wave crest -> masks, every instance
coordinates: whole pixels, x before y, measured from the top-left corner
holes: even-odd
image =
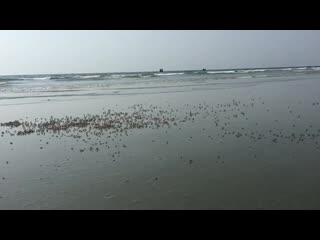
[[[234,70],[229,70],[227,71],[209,71],[206,73],[213,74],[219,74],[232,73],[236,73],[236,71]]]

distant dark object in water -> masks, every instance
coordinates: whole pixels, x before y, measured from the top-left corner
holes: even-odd
[[[208,71],[204,68],[204,69],[201,70],[204,72]]]
[[[163,72],[163,69],[160,69],[160,72]]]

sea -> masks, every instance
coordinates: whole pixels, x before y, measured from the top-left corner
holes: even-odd
[[[7,99],[32,98],[50,98],[61,97],[65,98],[77,96],[88,96],[119,95],[150,94],[213,90],[213,89],[230,88],[267,84],[274,81],[291,81],[309,78],[318,77],[320,71],[320,67],[316,66],[296,67],[274,68],[207,70],[151,72],[108,73],[66,74],[23,75],[0,76],[0,100]]]

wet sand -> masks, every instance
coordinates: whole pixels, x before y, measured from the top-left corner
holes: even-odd
[[[274,82],[217,89],[202,89],[195,91],[134,95],[120,95],[93,97],[45,98],[14,99],[2,100],[0,106],[0,153],[0,209],[320,209],[320,157],[320,81],[316,79],[304,80]]]

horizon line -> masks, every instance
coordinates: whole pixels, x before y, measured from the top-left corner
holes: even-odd
[[[160,69],[158,70],[163,69],[163,72],[176,72],[180,71],[184,72],[191,71],[201,71],[204,69],[207,71],[215,71],[234,70],[244,70],[267,69],[271,69],[290,68],[311,67],[320,67],[320,65],[300,65],[298,66],[291,66],[271,67],[261,67],[241,68],[226,68],[206,69],[207,68],[199,69],[179,70],[167,70],[167,71],[163,68],[158,68]],[[122,73],[149,73],[160,72],[158,71],[138,71],[128,72],[123,71],[119,72],[85,72],[79,73],[81,72],[57,73],[41,73],[35,74],[37,73],[27,74],[0,74],[0,76],[19,76],[38,75],[62,75],[81,74],[103,74]]]

